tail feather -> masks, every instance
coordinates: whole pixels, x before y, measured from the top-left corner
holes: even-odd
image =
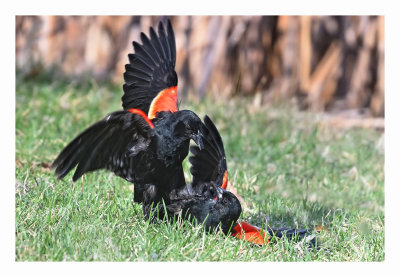
[[[298,238],[296,239],[301,239],[307,236],[312,234],[312,230],[310,229],[298,229],[282,228],[278,229],[268,228],[267,230],[271,237],[275,236],[277,238],[281,238],[285,237],[289,239],[293,239]]]

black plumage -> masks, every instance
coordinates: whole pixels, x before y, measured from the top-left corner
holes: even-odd
[[[190,170],[193,177],[193,186],[195,187],[205,182],[210,181],[216,182],[222,186],[224,176],[227,171],[227,167],[225,153],[222,139],[216,127],[209,117],[205,115],[204,120],[205,127],[203,130],[203,148],[201,149],[197,146],[191,146],[190,151],[193,155],[189,159],[192,165],[193,165]]]
[[[130,63],[126,66],[124,92],[122,99],[124,110],[112,113],[102,120],[92,125],[79,135],[61,152],[52,165],[58,178],[62,179],[70,171],[77,167],[73,177],[73,182],[87,172],[102,169],[106,169],[135,184],[134,200],[139,203],[146,200],[146,204],[159,201],[163,198],[168,199],[168,193],[173,190],[177,190],[186,185],[183,173],[182,162],[189,152],[189,142],[192,138],[196,143],[201,144],[200,137],[202,122],[195,113],[187,110],[178,111],[175,103],[167,102],[176,108],[176,112],[155,109],[155,117],[150,120],[147,115],[150,106],[159,93],[163,90],[177,85],[177,76],[175,70],[176,49],[174,34],[170,21],[168,21],[166,31],[164,25],[160,22],[157,35],[153,28],[150,28],[150,40],[145,34],[141,34],[143,45],[133,42],[135,53],[128,55]]]
[[[182,163],[189,150],[190,138],[201,144],[199,132],[202,125],[201,121],[192,111],[183,110],[175,113],[165,112],[160,112],[158,117],[154,121],[154,129],[139,115],[124,111],[119,111],[112,113],[104,119],[92,125],[70,142],[54,161],[52,165],[58,178],[62,179],[66,174],[77,166],[72,180],[75,181],[87,172],[102,169],[106,169],[135,184],[134,200],[139,203],[146,199],[148,204],[154,201],[158,201],[162,198],[167,199],[170,191],[179,189],[186,185],[183,174]],[[145,195],[148,190],[158,191],[151,197]]]
[[[126,71],[124,75],[125,84],[123,86],[124,94],[122,97],[122,103],[124,110],[135,108],[144,111],[147,115],[151,103],[158,93],[164,89],[177,86],[178,80],[175,70],[176,56],[176,47],[174,34],[171,23],[168,19],[166,31],[164,25],[160,22],[158,26],[158,36],[153,28],[150,28],[150,39],[142,32],[141,37],[142,44],[133,41],[135,54],[129,54],[129,59],[130,63],[125,66]]]
[[[193,155],[188,159],[191,163],[191,170],[193,177],[193,182],[184,187],[179,190],[171,191],[168,197],[169,201],[165,206],[159,206],[157,211],[153,211],[152,214],[160,216],[164,216],[166,210],[168,217],[173,217],[181,213],[185,218],[189,217],[194,218],[200,223],[204,223],[207,230],[213,230],[220,225],[224,233],[228,234],[231,229],[235,224],[241,213],[242,209],[239,201],[235,195],[221,188],[225,174],[227,170],[225,152],[223,146],[222,140],[218,131],[209,117],[205,115],[204,122],[204,126],[202,130],[202,134],[203,149],[196,146],[191,147],[190,150]],[[148,214],[152,207],[149,206],[145,208]]]
[[[74,182],[87,172],[103,169],[109,170],[128,181],[134,183],[134,202],[142,203],[144,215],[148,219],[154,208],[159,208],[155,214],[163,217],[165,204],[167,215],[172,218],[181,213],[185,218],[190,217],[204,223],[209,230],[215,229],[220,224],[225,234],[236,221],[242,211],[237,197],[221,188],[222,182],[227,169],[222,141],[218,131],[210,119],[206,116],[204,125],[196,114],[189,110],[176,111],[155,109],[155,117],[147,117],[150,107],[163,90],[177,85],[177,76],[175,70],[176,48],[172,24],[168,21],[166,30],[161,22],[158,27],[158,34],[150,27],[150,38],[141,33],[142,44],[132,42],[136,53],[128,55],[130,63],[126,65],[124,92],[122,102],[124,110],[114,112],[85,130],[69,143],[52,164],[56,176],[61,179],[76,167],[73,177]],[[197,143],[197,147],[192,147],[191,170],[194,176],[192,184],[186,184],[183,171],[182,164],[189,151],[189,145],[191,138]],[[175,99],[175,91],[168,91],[174,96],[167,96],[168,105],[176,105],[171,100]]]
[[[57,177],[61,179],[76,166],[78,166],[73,177],[73,181],[77,181],[84,173],[99,169],[106,168],[112,171],[117,175],[128,180],[131,179],[128,173],[124,174],[124,167],[129,163],[128,156],[134,156],[146,149],[149,145],[154,134],[149,126],[140,115],[122,111],[112,113],[102,120],[92,125],[70,142],[59,155],[53,163],[52,167],[56,169],[55,172]]]

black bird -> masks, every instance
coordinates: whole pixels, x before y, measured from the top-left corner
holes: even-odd
[[[186,218],[190,217],[196,219],[198,223],[203,223],[206,229],[210,231],[214,230],[220,225],[223,232],[227,235],[235,224],[241,213],[242,209],[239,201],[235,195],[225,190],[227,182],[227,167],[224,149],[221,137],[217,129],[209,117],[205,115],[202,139],[204,147],[192,146],[190,148],[192,155],[189,159],[191,166],[190,170],[193,177],[193,182],[180,190],[171,192],[169,196],[170,202],[165,207],[161,206],[152,213],[160,216],[164,216],[166,211],[168,217],[172,218],[180,213]]]
[[[72,180],[75,181],[87,172],[102,169],[107,169],[128,181],[134,183],[134,201],[139,203],[144,202],[143,208],[154,202],[157,203],[164,199],[168,205],[170,193],[186,187],[182,166],[183,159],[188,155],[190,139],[192,139],[202,148],[201,134],[202,122],[196,114],[188,110],[178,110],[177,101],[177,75],[175,71],[176,51],[174,33],[169,20],[166,29],[160,21],[158,28],[158,34],[150,27],[150,38],[141,32],[141,43],[133,42],[135,54],[128,54],[130,63],[126,65],[124,91],[122,102],[123,110],[111,113],[102,120],[89,127],[68,144],[51,165],[57,177],[61,179],[77,166]]]

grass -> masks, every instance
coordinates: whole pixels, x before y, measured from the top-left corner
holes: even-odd
[[[319,250],[309,250],[306,243],[283,240],[261,247],[219,233],[207,234],[202,227],[186,222],[171,225],[163,222],[152,224],[144,221],[140,206],[131,202],[133,185],[104,170],[88,174],[74,184],[70,173],[62,182],[57,180],[48,167],[65,145],[86,127],[120,107],[121,89],[90,83],[86,86],[68,85],[62,82],[43,82],[18,82],[16,94],[16,124],[15,257],[16,261],[278,261],[383,261],[385,257],[384,246],[384,154],[381,144],[382,134],[373,130],[336,130],[317,125],[314,115],[297,111],[290,107],[272,107],[256,108],[249,99],[185,101],[180,108],[193,110],[202,117],[207,114],[213,119],[223,138],[227,155],[230,183],[242,197],[244,210],[241,219],[260,226],[301,228],[322,225],[327,229],[318,235],[321,246]],[[189,164],[186,160],[184,167],[189,181]]]

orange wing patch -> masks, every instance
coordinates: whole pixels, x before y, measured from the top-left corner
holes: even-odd
[[[245,222],[239,222],[233,229],[233,231],[232,236],[237,238],[240,239],[248,241],[253,243],[256,244],[262,245],[268,243],[268,234],[264,232],[258,228]]]
[[[228,182],[228,173],[229,172],[225,171],[222,184],[221,187],[222,189],[226,190]]]
[[[148,117],[151,121],[156,116],[157,112],[164,111],[169,111],[173,113],[174,112],[178,111],[177,104],[177,86],[174,86],[169,88],[165,89],[158,93],[158,95],[152,100],[149,110]]]
[[[128,111],[134,114],[138,114],[138,115],[142,116],[152,129],[154,129],[154,126],[150,119],[148,117],[142,110],[138,109],[129,109]]]

